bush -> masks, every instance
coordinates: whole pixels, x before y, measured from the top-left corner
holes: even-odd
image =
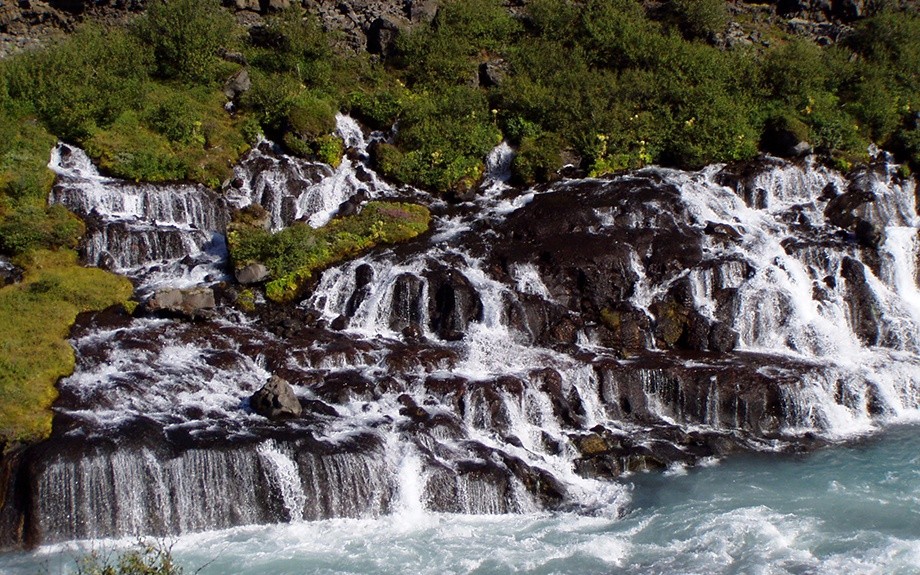
[[[493,122],[485,95],[480,90],[464,86],[457,86],[440,93],[415,95],[406,107],[395,142],[400,154],[383,148],[384,158],[377,163],[383,173],[402,182],[427,188],[438,192],[467,190],[481,179],[484,169],[483,157],[501,141],[501,133]]]
[[[53,133],[66,140],[79,141],[87,136],[98,126],[109,126],[122,111],[137,106],[142,98],[152,57],[148,49],[122,30],[84,26],[78,32],[59,43],[41,51],[30,51],[3,63],[3,77],[9,97],[19,102],[20,106],[34,109]]]
[[[287,112],[287,122],[289,129],[302,138],[313,141],[334,131],[336,127],[336,112],[330,102],[324,99],[317,97],[309,92],[305,92],[296,98],[291,104]]]
[[[0,110],[0,197],[5,197],[14,202],[24,202],[39,206],[43,206],[53,183],[54,176],[47,166],[50,152],[56,141],[55,137],[49,133],[33,118],[25,117],[17,118]]]
[[[322,31],[314,15],[304,13],[299,6],[295,5],[279,14],[269,16],[264,27],[253,30],[250,34],[250,41],[253,47],[251,57],[253,64],[263,70],[278,73],[292,73],[302,82],[308,82],[316,86],[326,86],[331,79],[332,73],[331,61],[333,56],[327,37]]]
[[[194,140],[204,145],[204,137],[201,132],[203,123],[199,114],[195,112],[196,107],[191,98],[181,92],[169,92],[162,99],[158,98],[150,104],[146,116],[146,123],[156,132],[167,138],[171,142],[188,144]]]
[[[298,96],[305,89],[292,76],[281,74],[266,74],[254,71],[251,75],[252,81],[252,88],[243,94],[241,101],[242,107],[258,117],[260,123],[267,133],[278,133],[282,131],[288,112]]]
[[[135,181],[164,182],[184,179],[190,168],[174,152],[167,138],[152,131],[143,125],[135,112],[127,111],[122,114],[109,130],[97,132],[84,142],[85,149],[98,163],[99,167],[105,172],[115,176]]]
[[[764,76],[767,91],[765,95],[771,99],[781,99],[800,108],[811,94],[825,91],[828,78],[828,73],[821,49],[817,46],[805,40],[796,40],[788,44],[767,53],[763,65]]]
[[[135,32],[153,51],[159,75],[165,78],[175,78],[192,82],[208,82],[214,80],[220,49],[231,43],[235,26],[232,16],[221,8],[219,0],[155,0],[148,3],[146,13],[135,25]]]
[[[58,205],[43,208],[28,204],[17,207],[0,220],[0,251],[10,254],[20,254],[33,249],[66,247],[75,248],[85,229],[83,223],[66,209]]]
[[[140,540],[136,549],[123,552],[114,556],[107,555],[97,552],[92,552],[78,560],[76,575],[179,575],[183,574],[183,569],[175,563],[170,549],[162,544],[153,545]]]
[[[419,27],[397,38],[397,65],[404,69],[410,86],[422,86],[440,89],[459,84],[466,84],[477,77],[477,58],[486,53],[494,53],[506,46],[517,36],[519,26],[499,0],[451,0],[442,4],[433,22]]]
[[[710,38],[715,34],[723,31],[728,23],[726,4],[723,0],[670,0],[667,4],[667,9],[672,13],[681,32],[688,38]]]
[[[357,91],[350,93],[349,102],[352,114],[373,129],[382,130],[388,130],[397,122],[411,99],[411,93],[403,86],[398,84],[392,87],[377,88],[371,91]]]
[[[546,182],[551,180],[562,166],[562,159],[560,151],[563,145],[558,135],[551,133],[546,133],[538,136],[525,136],[522,140],[517,153],[512,163],[512,174],[516,182],[529,186],[539,182]]]
[[[646,19],[644,12],[640,4],[631,0],[588,0],[581,12],[580,30],[578,36],[587,50],[593,62],[612,68],[641,67],[649,65],[657,50],[653,44],[658,31],[658,26]]]

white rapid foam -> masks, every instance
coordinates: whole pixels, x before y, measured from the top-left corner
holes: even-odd
[[[348,150],[337,168],[318,163],[279,154],[272,142],[262,140],[234,170],[234,186],[227,192],[230,201],[237,209],[253,203],[262,205],[269,213],[272,230],[279,230],[295,221],[305,221],[314,227],[321,227],[333,217],[342,203],[360,191],[368,198],[391,192],[392,188],[359,162],[367,159],[367,142],[359,125],[351,117],[339,114],[337,118],[337,132]]]
[[[741,399],[732,407],[720,393],[721,366],[711,356],[678,365],[682,370],[713,370],[693,406],[680,403],[695,391],[665,367],[613,356],[579,324],[574,345],[542,344],[521,317],[525,298],[555,306],[536,262],[512,264],[499,272],[465,242],[535,199],[537,191],[515,192],[506,184],[511,151],[505,144],[491,153],[482,198],[439,220],[424,253],[384,249],[327,270],[299,311],[318,313],[328,324],[347,317],[344,329],[285,339],[231,313],[202,328],[181,322],[135,319],[128,327],[104,328],[75,338],[79,367],[60,387],[75,408],[60,408],[77,425],[67,438],[112,432],[142,420],[192,442],[216,436],[243,443],[225,451],[190,448],[167,454],[142,449],[107,459],[105,455],[54,463],[42,480],[48,493],[58,481],[76,490],[48,508],[48,530],[56,537],[96,537],[110,533],[177,532],[250,523],[338,517],[374,518],[391,512],[411,539],[412,524],[443,525],[437,509],[479,514],[528,513],[530,522],[541,505],[532,478],[551,477],[565,490],[564,503],[611,517],[619,515],[630,494],[622,484],[587,478],[575,468],[584,459],[572,440],[597,428],[621,440],[648,437],[653,426],[728,435],[749,432]],[[626,267],[637,279],[629,303],[655,321],[653,306],[681,281],[689,281],[694,307],[708,322],[722,322],[738,332],[741,352],[774,359],[759,375],[785,377],[780,399],[785,428],[763,428],[771,434],[847,436],[920,415],[920,290],[917,285],[917,224],[912,185],[877,173],[865,175],[877,201],[859,216],[888,221],[876,262],[851,237],[843,238],[823,218],[828,187],[843,193],[849,182],[821,166],[778,163],[736,191],[717,183],[718,166],[696,173],[651,169],[637,175],[676,186],[694,231],[716,223],[737,230],[736,239],[705,238],[701,265],[657,280],[634,249]],[[61,178],[51,198],[104,223],[83,249],[97,264],[110,257],[115,266],[150,285],[199,283],[217,277],[227,255],[218,249],[231,210],[256,202],[266,208],[276,229],[300,220],[319,226],[356,193],[375,198],[395,192],[362,164],[367,140],[352,118],[338,116],[338,132],[352,151],[337,169],[280,155],[265,141],[243,161],[223,197],[198,187],[135,186],[100,176],[79,150],[58,148],[51,163]],[[700,520],[701,533],[644,548],[656,566],[672,567],[669,556],[705,548],[700,563],[732,559],[752,549],[779,548],[765,559],[805,561],[783,533],[804,534],[813,526],[752,505]],[[275,425],[251,413],[246,399],[276,370],[304,377],[294,385],[302,402],[329,400],[336,415],[308,412],[304,419]],[[586,536],[553,553],[600,572],[630,564],[634,534],[617,532],[602,538],[603,550]],[[476,304],[462,310],[463,329],[440,330],[435,326],[446,269],[451,274],[453,306],[467,288]],[[552,557],[541,563],[513,554],[469,559],[468,572],[522,564],[552,571]],[[220,496],[231,502],[239,489],[248,492],[230,517],[216,518],[218,501],[190,510],[211,482],[221,482]],[[154,477],[143,497],[103,481],[118,476],[129,485]],[[621,215],[626,227],[643,229],[654,206]],[[606,185],[604,180],[563,182],[539,193],[566,193],[577,186]],[[591,234],[619,224],[612,211],[599,210]],[[94,513],[114,499],[123,510],[92,525]],[[334,402],[320,392],[337,376],[347,376]],[[161,526],[145,520],[159,505],[169,509]],[[794,243],[815,229],[824,230],[810,246]],[[403,393],[425,414],[404,413]],[[596,525],[583,517],[574,523],[591,534]],[[308,437],[323,445],[298,445],[294,437]],[[329,522],[323,528],[340,537],[339,523]],[[568,415],[556,404],[563,399],[574,405]],[[376,522],[346,524],[375,531]],[[476,534],[476,521],[459,529]],[[75,527],[66,517],[83,517]]]
[[[289,455],[273,441],[269,440],[261,444],[257,449],[259,456],[266,464],[270,474],[283,502],[285,508],[291,521],[299,521],[303,519],[305,506],[307,497],[303,489],[301,477],[297,465]]]
[[[879,414],[870,413],[868,400],[841,404],[841,385],[850,396],[866,398],[867,388],[890,417],[911,419],[920,415],[920,402],[914,392],[920,385],[918,290],[916,269],[918,221],[914,200],[914,183],[894,180],[892,167],[870,169],[858,177],[877,199],[859,208],[856,214],[884,224],[877,266],[868,252],[853,240],[811,239],[795,227],[804,220],[814,229],[836,230],[824,217],[828,186],[841,194],[850,184],[838,173],[809,164],[803,166],[781,163],[762,172],[740,190],[740,196],[714,182],[718,166],[696,174],[662,171],[667,181],[677,184],[698,226],[710,222],[730,226],[741,233],[737,242],[714,240],[709,243],[707,257],[720,262],[715,272],[692,272],[694,299],[703,316],[731,318],[743,349],[806,359],[831,367],[828,373],[803,378],[800,388],[788,390],[790,401],[809,414],[802,426],[841,436],[873,429]],[[737,289],[736,311],[720,310],[714,294],[724,288]],[[740,278],[738,262],[746,262],[751,277]],[[800,239],[815,245],[795,245]],[[867,331],[879,334],[867,340]]]

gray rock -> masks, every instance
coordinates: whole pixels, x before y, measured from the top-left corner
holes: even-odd
[[[248,72],[244,67],[231,76],[226,82],[223,90],[226,97],[231,100],[235,100],[241,95],[249,90],[252,86],[251,79]]]
[[[487,88],[500,86],[503,82],[506,76],[505,64],[502,60],[483,62],[479,68],[478,77],[479,85]]]
[[[414,23],[419,22],[425,22],[433,20],[437,13],[438,9],[438,0],[407,0],[406,9],[410,20]]]
[[[368,32],[367,47],[367,51],[373,54],[378,54],[384,57],[390,56],[395,47],[396,40],[401,31],[402,26],[394,20],[389,18],[379,17],[372,23]]]
[[[147,310],[154,312],[162,312],[184,316],[192,318],[207,317],[216,306],[214,291],[209,288],[203,288],[181,289],[171,288],[157,291],[147,302]]]
[[[23,278],[23,270],[17,266],[16,266],[4,258],[0,258],[0,287],[1,287],[15,283],[19,283]]]
[[[235,277],[240,284],[247,285],[259,283],[265,281],[268,277],[270,272],[264,264],[256,262],[248,265],[237,271]]]
[[[296,418],[302,415],[302,407],[291,386],[285,379],[273,375],[270,380],[250,397],[250,404],[254,412],[270,419]]]
[[[291,4],[291,0],[268,0],[263,2],[263,12],[273,12],[282,11],[290,8]]]

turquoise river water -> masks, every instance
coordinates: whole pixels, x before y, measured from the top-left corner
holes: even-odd
[[[216,574],[552,574],[911,574],[920,573],[920,426],[904,426],[858,441],[799,456],[764,454],[741,456],[691,469],[629,476],[607,511],[591,517],[568,514],[466,516],[425,513],[408,504],[403,512],[375,519],[336,520],[243,528],[187,535],[168,542],[187,573]],[[90,549],[109,553],[132,541],[99,541],[46,547],[31,552],[0,556],[0,573],[12,575],[74,573],[77,556]]]

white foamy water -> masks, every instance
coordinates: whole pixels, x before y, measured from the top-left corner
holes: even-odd
[[[893,179],[891,167],[859,176],[876,199],[853,214],[878,224],[879,249],[861,247],[857,237],[826,222],[828,198],[853,183],[824,167],[778,163],[734,190],[719,184],[719,166],[696,173],[654,169],[611,180],[571,181],[518,193],[506,184],[512,150],[504,144],[492,152],[481,198],[454,209],[427,198],[448,216],[436,218],[432,237],[398,249],[381,249],[326,271],[301,309],[338,328],[288,341],[231,312],[205,325],[135,318],[129,325],[91,331],[75,338],[79,369],[60,384],[68,403],[58,409],[76,424],[66,439],[95,438],[143,424],[158,428],[150,442],[183,444],[172,452],[143,447],[54,460],[38,479],[46,505],[36,523],[50,541],[131,533],[181,533],[177,553],[191,566],[218,557],[204,572],[379,573],[607,573],[622,570],[639,573],[823,573],[825,564],[858,571],[873,560],[898,573],[918,537],[881,523],[837,532],[827,524],[847,500],[831,498],[825,507],[807,507],[808,500],[758,496],[799,476],[793,463],[775,472],[759,458],[698,469],[677,462],[663,478],[630,475],[618,482],[610,477],[646,463],[610,458],[617,471],[587,469],[576,439],[591,432],[647,450],[693,448],[655,433],[715,434],[752,448],[772,450],[811,434],[836,441],[920,417],[920,290],[917,285],[917,219],[913,183]],[[232,209],[258,202],[276,229],[298,220],[321,226],[346,199],[397,194],[364,165],[366,139],[353,119],[338,117],[339,132],[352,152],[337,169],[280,155],[265,141],[243,161],[221,196],[193,186],[136,186],[101,177],[79,150],[59,148],[51,162],[61,177],[51,198],[103,223],[82,249],[89,260],[131,274],[144,288],[217,282],[227,261],[220,235]],[[490,242],[504,240],[488,228],[548,194],[601,192],[631,182],[671,189],[639,209],[628,201],[591,211],[581,231],[592,234],[683,226],[703,255],[691,269],[651,269],[650,258],[627,238],[621,270],[635,281],[624,301],[654,324],[656,307],[685,282],[694,313],[737,334],[739,355],[672,360],[665,347],[635,358],[601,344],[595,324],[564,321],[581,312],[559,311],[537,260],[502,264],[490,259]],[[289,372],[301,400],[321,403],[317,413],[277,426],[249,410],[247,398],[274,371]],[[539,339],[558,326],[573,333],[565,344]],[[246,527],[193,536],[209,528],[282,522],[290,526]],[[216,438],[235,441],[219,450],[199,446]],[[816,499],[818,488],[804,479],[795,485]],[[850,551],[833,548],[837,538],[856,542]],[[543,507],[584,513],[541,514]],[[208,500],[208,488],[215,481],[223,489]]]
[[[671,575],[748,573],[912,575],[920,566],[920,466],[917,428],[900,428],[864,444],[827,450],[805,457],[746,456],[668,476],[640,475],[627,480],[632,489],[625,516],[552,514],[472,516],[410,512],[369,520],[335,520],[287,525],[244,527],[185,536],[174,540],[173,552],[184,568],[206,574],[383,574],[412,572],[420,575],[461,574],[549,573],[577,575],[618,573]],[[42,564],[50,575],[75,572],[72,558],[88,548],[113,550],[132,545],[131,540],[48,547],[32,553],[0,557],[0,569],[11,575],[30,574]]]

